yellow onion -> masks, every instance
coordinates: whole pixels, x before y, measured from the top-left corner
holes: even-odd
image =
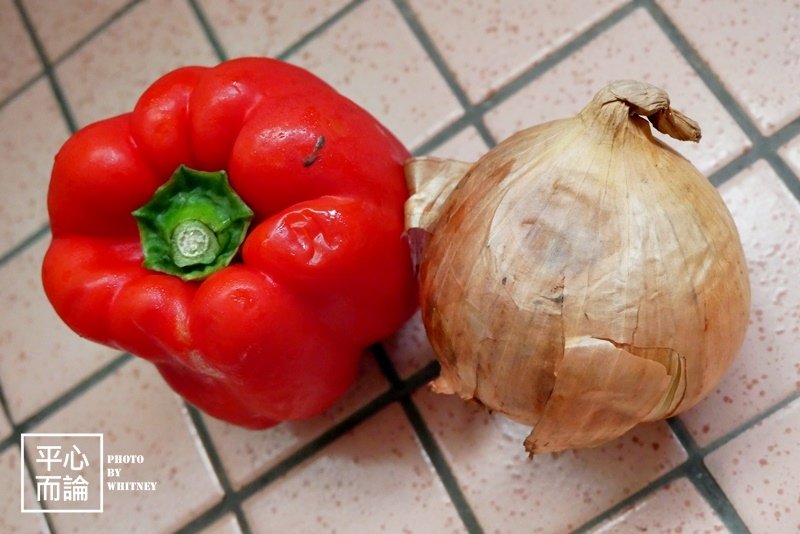
[[[473,164],[430,158],[411,159],[405,168],[412,195],[406,207],[408,233],[418,240],[421,312],[426,332],[442,368],[432,387],[436,392],[457,394],[534,428],[523,444],[529,453],[597,446],[624,433],[639,423],[670,417],[694,405],[716,386],[739,350],[748,322],[750,291],[744,255],[734,222],[716,189],[692,164],[653,136],[647,119],[658,130],[680,140],[700,140],[698,124],[670,107],[665,91],[641,82],[619,80],[602,89],[577,116],[545,123],[519,132],[499,144]]]

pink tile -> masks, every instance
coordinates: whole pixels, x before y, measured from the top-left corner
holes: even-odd
[[[242,531],[236,519],[232,514],[228,514],[201,531],[204,534],[241,534]]]
[[[253,532],[337,532],[432,532],[441,533],[464,532],[464,527],[445,490],[424,454],[400,407],[392,405],[349,432],[283,477],[270,484],[243,505]]]
[[[707,399],[680,416],[701,446],[708,444],[800,389],[800,362],[797,357],[797,348],[800,344],[800,286],[796,283],[800,254],[800,205],[774,173],[769,165],[762,160],[743,171],[722,186],[721,193],[733,216],[739,230],[749,267],[752,293],[750,325],[743,347],[728,373],[719,386]]]
[[[77,121],[82,125],[104,118],[131,110],[141,92],[163,74],[175,68],[189,64],[212,65],[218,62],[210,45],[188,3],[180,0],[145,0],[131,9],[124,17],[116,21],[57,67],[56,73]]]
[[[474,103],[481,100],[527,68],[543,59],[583,31],[606,16],[623,2],[619,0],[573,0],[558,2],[530,2],[522,0],[495,0],[491,2],[465,2],[454,0],[431,2],[423,0],[412,0],[410,4],[463,88]]]
[[[218,420],[206,417],[206,425],[234,489],[239,489],[316,437],[386,390],[390,387],[371,356],[365,354],[356,383],[351,390],[331,408],[320,416],[304,421],[287,422],[264,431],[254,431],[234,426]]]
[[[704,498],[700,495],[691,482],[684,477],[663,486],[590,531],[594,534],[637,534],[650,531],[676,533],[709,533],[728,532],[719,517]]]
[[[647,82],[662,88],[670,95],[672,105],[699,123],[704,136],[699,143],[678,142],[654,131],[656,135],[683,155],[704,173],[709,174],[745,151],[751,145],[744,134],[649,15],[642,9],[638,9],[504,102],[486,116],[486,123],[498,140],[504,139],[517,130],[555,119],[574,116],[589,102],[596,92],[610,82],[619,79],[635,79]]]
[[[142,455],[144,462],[132,464],[105,464],[106,468],[122,469],[119,477],[107,477],[105,482],[156,482],[155,491],[114,491],[104,488],[104,512],[99,514],[53,514],[52,519],[57,530],[77,532],[136,532],[173,531],[222,499],[222,492],[181,401],[165,384],[151,364],[139,359],[134,359],[36,427],[30,432],[83,432],[104,434],[104,455]],[[86,469],[98,469],[100,465],[95,464]]]
[[[721,5],[716,2],[692,2],[677,0],[658,0],[660,4],[677,26],[755,122],[763,134],[770,134],[800,115],[800,93],[796,90],[800,83],[800,21],[797,5],[787,1],[777,2],[753,3],[746,0],[730,0]]]
[[[127,4],[128,0],[72,0],[68,2],[53,2],[49,0],[22,0],[49,58],[54,61],[93,30],[109,19],[113,14]]]
[[[34,48],[17,10],[12,0],[0,0],[0,102],[26,82],[43,70]]]
[[[289,61],[309,69],[370,112],[411,149],[462,113],[461,107],[398,11],[390,0],[368,0],[290,57]]]
[[[0,251],[5,251],[43,227],[47,222],[46,197],[53,157],[68,135],[69,131],[46,81],[42,79],[0,109],[0,158],[3,162],[3,192],[0,209]]]
[[[11,446],[0,454],[0,480],[8,481],[0,486],[0,532],[9,533],[15,532],[36,533],[47,533],[49,530],[42,513],[21,513],[21,506],[21,461],[19,447]],[[36,496],[29,474],[26,468],[24,482],[25,502],[30,504],[26,508],[35,510]]]
[[[13,313],[4,312],[0,335],[0,382],[9,405],[11,416],[19,423],[74,386],[84,378],[110,361],[119,352],[85,340],[67,328],[56,315],[44,294],[39,276],[43,256],[50,239],[44,238],[0,268],[0,302],[13,309]]]
[[[789,165],[792,168],[796,175],[800,177],[800,137],[799,135],[779,149],[779,153],[782,157]]]
[[[746,524],[754,532],[800,532],[800,507],[797,502],[800,497],[798,478],[800,470],[800,399],[795,401],[762,421],[754,427],[712,453],[705,460],[707,466]]]
[[[436,149],[430,155],[432,156],[469,162],[475,161],[485,154],[488,149],[487,145],[482,138],[479,132],[473,127],[469,127],[464,130]]]
[[[606,509],[638,490],[684,461],[687,455],[664,422],[641,425],[622,437],[599,448],[538,455],[529,461],[522,443],[530,429],[499,415],[492,415],[476,405],[466,403],[454,396],[437,395],[422,389],[414,398],[448,462],[479,522],[497,532],[562,532],[575,529]]]
[[[274,56],[281,53],[286,49],[348,4],[350,0],[297,0],[290,2],[252,2],[245,0],[201,0],[200,4],[215,32],[229,57],[257,55],[258,56]]]

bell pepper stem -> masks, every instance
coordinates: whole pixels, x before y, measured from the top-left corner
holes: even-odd
[[[215,234],[206,224],[196,220],[188,220],[180,222],[173,232],[171,239],[171,256],[176,266],[183,267],[191,265],[211,263],[217,257],[220,247]]]
[[[139,228],[145,268],[174,275],[186,280],[200,280],[229,265],[245,238],[253,213],[231,187],[224,171],[210,172],[198,171],[181,165],[169,180],[157,190],[147,203],[133,212]]]

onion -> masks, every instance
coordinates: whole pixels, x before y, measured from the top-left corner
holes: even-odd
[[[680,140],[700,140],[698,124],[670,107],[665,91],[637,81],[617,81],[602,89],[577,116],[545,123],[513,134],[473,164],[420,157],[407,162],[406,171],[412,194],[406,205],[407,226],[419,253],[420,304],[425,330],[442,368],[433,390],[474,400],[534,429],[523,444],[529,453],[596,446],[617,437],[639,423],[670,417],[696,404],[718,384],[742,344],[748,322],[750,291],[745,259],[736,227],[718,192],[692,164],[654,137],[645,118],[658,130]]]

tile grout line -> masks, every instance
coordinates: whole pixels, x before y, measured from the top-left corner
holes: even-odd
[[[105,31],[107,28],[120,19],[135,7],[143,1],[141,0],[130,0],[124,5],[115,11],[99,24],[86,33],[85,35],[52,60],[52,65],[56,66],[85,46],[98,35]]]
[[[243,510],[233,497],[234,492],[220,455],[215,446],[212,438],[204,421],[199,409],[185,401],[183,402],[198,438],[223,491],[222,508],[224,512],[232,512],[239,527],[243,534],[250,534],[252,531]],[[213,517],[209,524],[217,519]]]
[[[799,117],[768,137],[764,137],[762,142],[747,149],[741,154],[728,162],[708,176],[709,181],[717,188],[743,170],[761,159],[768,160],[773,157],[779,157],[777,150],[796,135],[800,135],[800,117]],[[787,170],[782,178],[784,182],[788,180],[787,176],[792,176],[798,181],[791,170]],[[795,195],[800,201],[800,196]],[[791,186],[787,185],[791,191]]]
[[[666,485],[686,475],[688,459],[652,480],[638,490],[625,497],[616,503],[608,507],[602,512],[596,515],[572,531],[575,534],[587,533],[607,520],[616,516],[621,512],[625,510],[648,497]]]
[[[468,532],[476,534],[483,532],[478,519],[462,491],[454,474],[432,433],[411,397],[414,391],[410,391],[407,395],[400,398],[399,402],[423,450],[430,462]],[[374,346],[371,352],[382,372],[392,385],[401,385],[402,381],[383,346],[379,344]],[[434,362],[434,366],[438,375],[438,363]]]
[[[763,156],[775,173],[798,202],[800,202],[800,178],[789,166],[786,162],[776,151]]]
[[[53,69],[84,46],[102,32],[109,26],[120,18],[136,5],[142,2],[142,0],[130,0],[129,3],[113,13],[105,20],[88,32],[74,44],[51,61],[42,46],[41,51],[36,47],[34,38],[31,34],[31,28],[35,28],[32,21],[27,16],[27,10],[24,16],[20,10],[20,17],[37,54],[41,53],[47,60],[47,64]],[[39,57],[41,70],[13,90],[6,96],[0,100],[0,110],[9,104],[41,79],[48,76],[40,55]],[[15,0],[15,4],[19,1]]]
[[[298,449],[294,453],[272,468],[265,472],[250,483],[246,485],[238,492],[246,498],[256,493],[274,480],[283,476],[296,466],[310,458],[316,453],[346,433],[400,399],[428,382],[439,371],[437,366],[429,365],[420,369],[414,374],[397,387],[391,387],[386,391],[366,403],[342,420],[331,427],[321,434]]]
[[[187,0],[190,8],[201,27],[202,31],[212,48],[219,61],[225,61],[227,58],[227,54],[216,32],[210,22],[202,7],[198,4],[197,0]]]
[[[22,19],[29,37],[33,44],[40,62],[44,70],[44,74],[47,78],[52,91],[56,99],[63,118],[65,121],[70,132],[74,133],[78,128],[77,123],[66,99],[66,97],[57,79],[53,66],[48,58],[44,47],[40,39],[33,23],[28,13],[21,0],[14,0],[14,3]]]
[[[46,223],[14,245],[9,249],[0,255],[0,268],[32,246],[49,234],[50,230],[50,226]]]
[[[239,507],[245,501],[311,458],[317,453],[365,421],[374,416],[390,405],[428,382],[438,371],[438,366],[428,364],[416,372],[398,387],[391,387],[364,404],[340,421],[336,423],[308,442],[302,445],[280,461],[237,490],[232,490],[230,501]],[[208,525],[229,510],[220,503],[202,512],[177,531],[182,532],[195,532],[200,525]]]
[[[110,361],[83,378],[76,384],[61,394],[31,415],[19,422],[15,422],[4,394],[0,387],[0,406],[12,427],[12,435],[0,442],[0,454],[16,441],[18,442],[19,435],[26,432],[71,402],[115,372],[126,363],[134,357],[127,353],[120,353]]]
[[[750,418],[746,421],[704,447],[698,447],[704,458],[705,457],[734,440],[753,428],[757,426],[766,419],[800,399],[800,389],[781,400],[773,404],[768,408]]]
[[[676,48],[683,58],[687,62],[714,97],[732,117],[737,125],[754,144],[759,141],[762,136],[750,117],[727,89],[717,75],[668,15],[654,0],[639,0],[642,6],[654,21],[661,31]]]
[[[704,462],[707,452],[700,448],[684,423],[677,416],[666,420],[673,434],[684,448],[689,456],[687,463],[687,476],[695,488],[716,513],[727,529],[732,532],[748,532],[748,529],[735,507],[706,466]]]
[[[277,59],[287,61],[287,58],[297,52],[314,39],[324,33],[336,23],[357,8],[364,4],[366,0],[351,0],[350,2],[339,9],[287,47],[282,52],[272,55]]]
[[[447,126],[436,132],[423,142],[415,152],[428,153],[436,149],[465,128],[478,121],[485,126],[484,120],[486,115],[534,81],[620,22],[638,7],[634,1],[624,4],[539,60],[535,60],[531,65],[474,104],[470,103],[466,113]],[[481,135],[491,148],[498,142],[487,128],[488,135]]]
[[[455,97],[462,109],[461,117],[470,125],[475,127],[482,139],[490,146],[496,145],[496,140],[483,122],[483,114],[477,112],[476,106],[472,104],[466,92],[461,86],[450,67],[422,23],[418,19],[412,8],[408,4],[406,0],[392,0],[395,7],[437,71],[444,81],[451,92]]]
[[[120,353],[109,362],[85,377],[71,388],[59,396],[32,415],[15,425],[15,428],[21,432],[24,432],[38,424],[69,404],[93,387],[104,380],[134,358],[133,356],[127,353]]]
[[[655,479],[638,491],[605,510],[578,528],[575,532],[586,532],[653,493],[665,484],[682,477],[689,479],[706,501],[709,501],[709,492],[722,491],[704,464],[705,457],[742,435],[759,424],[764,420],[794,402],[800,399],[800,390],[775,403],[767,409],[757,414],[706,446],[698,446],[680,417],[672,417],[666,421],[675,437],[687,453],[687,459],[679,465]],[[741,524],[741,530],[732,530],[732,532],[748,531],[738,513],[732,522],[735,527],[737,519]],[[691,440],[692,446],[695,450],[693,456],[683,439]],[[709,502],[713,510],[719,514],[718,510]],[[725,524],[730,529],[733,525]],[[725,506],[732,505],[729,501]],[[725,508],[729,510],[736,508]]]
[[[76,122],[67,102],[64,94],[58,82],[53,68],[48,58],[43,45],[39,38],[34,25],[26,9],[21,0],[14,0],[14,5],[37,55],[42,71],[41,73],[14,92],[11,98],[4,100],[2,106],[6,105],[19,96],[43,76],[47,79],[52,93],[55,98],[63,119],[69,131],[73,134],[77,129]],[[0,255],[0,267],[4,265],[35,243],[49,232],[49,224],[46,224],[24,238],[18,243],[14,244],[11,248]]]
[[[399,400],[407,419],[411,425],[422,448],[427,455],[440,481],[444,487],[452,503],[468,532],[474,534],[482,533],[484,531],[475,513],[461,488],[455,475],[432,432],[431,432],[413,400],[409,396]]]
[[[748,114],[743,105],[739,103],[720,78],[663,9],[653,0],[640,0],[644,8],[675,47],[716,99],[722,106],[752,143],[752,147],[748,150],[755,159],[767,159],[775,172],[790,190],[798,201],[800,201],[800,185],[797,184],[798,178],[788,167],[776,161],[773,157],[781,158],[776,154],[777,148],[770,141],[780,132],[797,123],[797,117],[772,134],[768,135],[762,133],[755,122]]]
[[[596,22],[527,68],[476,104],[482,115],[495,108],[512,97],[520,91],[561,63],[624,20],[640,6],[634,1],[629,1]]]
[[[36,74],[31,77],[10,92],[0,100],[0,111],[10,104],[43,78],[46,76],[43,70],[39,70]]]

